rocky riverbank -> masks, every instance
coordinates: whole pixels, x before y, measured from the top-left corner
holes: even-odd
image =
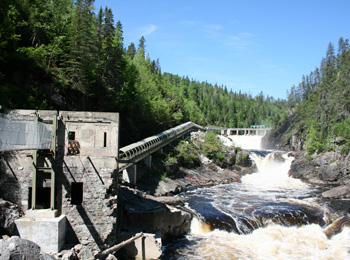
[[[171,196],[187,190],[199,187],[210,186],[221,184],[225,184],[233,182],[239,182],[242,175],[252,173],[257,170],[255,163],[249,159],[249,152],[245,151],[240,151],[240,158],[246,158],[237,162],[237,164],[230,165],[226,168],[222,168],[201,154],[200,159],[201,163],[200,166],[194,169],[189,169],[183,168],[175,173],[170,172],[169,176],[159,182],[152,178],[142,178],[137,184],[138,188],[145,192],[155,196]]]
[[[324,186],[329,189],[321,194],[323,198],[350,198],[350,155],[342,155],[338,152],[328,152],[312,156],[310,160],[305,152],[298,152],[295,156],[295,160],[292,162],[290,172],[289,170],[289,175],[295,178],[297,178],[311,184]]]
[[[170,166],[167,163],[166,172],[167,177],[160,179],[151,174],[146,174],[143,178],[139,179],[135,187],[119,186],[119,193],[120,205],[117,206],[121,211],[120,216],[121,220],[120,233],[134,233],[142,231],[155,234],[160,237],[163,242],[182,236],[189,232],[192,218],[194,213],[184,207],[185,201],[173,195],[195,188],[235,182],[240,182],[241,176],[258,171],[255,162],[250,159],[248,151],[243,150],[232,147],[221,147],[225,152],[224,159],[219,162],[209,159],[202,154],[199,157],[199,165],[191,169],[181,167],[181,158]],[[131,253],[121,250],[120,257]],[[198,133],[194,135],[197,142],[201,142]]]

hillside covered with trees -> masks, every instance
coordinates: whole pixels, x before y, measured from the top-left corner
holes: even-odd
[[[300,138],[304,143],[304,147],[310,156],[315,153],[319,153],[327,151],[333,151],[339,148],[343,154],[349,153],[350,149],[350,58],[349,39],[339,38],[337,51],[332,43],[329,43],[326,53],[326,57],[321,60],[320,68],[317,68],[308,75],[302,77],[302,80],[297,87],[293,85],[289,92],[286,107],[293,118],[293,122],[290,128],[290,133],[294,134]],[[286,138],[291,137],[287,135]]]
[[[215,125],[235,127],[245,127],[254,124],[278,125],[286,116],[285,101],[266,96],[262,93],[255,97],[245,93],[228,91],[226,86],[197,81],[185,75],[174,75],[170,73],[162,73],[159,59],[152,60],[146,50],[146,39],[142,37],[137,46],[132,42],[128,47],[124,46],[122,22],[116,20],[110,8],[94,9],[93,0],[57,0],[53,1],[27,0],[1,0],[0,5],[0,104],[6,108],[55,109],[119,112],[122,122],[122,145],[132,142],[190,120],[201,125]]]

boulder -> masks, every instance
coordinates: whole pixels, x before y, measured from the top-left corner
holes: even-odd
[[[155,191],[155,195],[157,196],[161,196],[172,195],[180,193],[183,189],[182,189],[181,185],[177,184],[179,183],[169,178],[165,178],[163,181],[159,182],[159,184]]]
[[[78,254],[78,258],[80,259],[89,260],[93,260],[95,259],[92,252],[91,251],[88,247],[83,247]]]
[[[285,162],[285,159],[283,157],[283,153],[277,152],[276,152],[272,154],[272,157],[273,161],[283,163]]]
[[[40,255],[40,246],[33,242],[25,239],[23,239],[17,236],[14,236],[6,240],[0,240],[0,244],[1,260],[20,260],[25,259],[38,260],[42,259]]]
[[[236,157],[236,164],[239,166],[247,167],[251,166],[252,163],[250,158],[250,154],[249,152],[245,150],[240,150],[242,151],[239,151]]]
[[[122,200],[123,207],[122,211],[122,221],[121,226],[124,231],[132,232],[141,230],[152,233],[160,230],[162,239],[168,240],[167,239],[184,235],[189,232],[192,218],[191,214],[172,206],[159,202],[152,196],[138,192],[134,193],[134,191],[126,187],[119,187],[119,196]]]
[[[344,186],[339,186],[326,191],[322,193],[322,197],[325,198],[350,198],[350,186],[348,185],[342,185]]]
[[[4,200],[0,198],[0,213],[1,211],[0,220],[0,234],[3,235],[16,235],[17,233],[15,228],[16,226],[14,221],[19,218],[21,214],[18,206],[8,201]]]

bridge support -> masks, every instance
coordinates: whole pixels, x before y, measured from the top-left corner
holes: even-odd
[[[137,178],[137,168],[136,164],[133,165],[124,170],[123,171],[123,180],[125,180],[127,182],[134,184],[136,184]]]
[[[147,156],[144,160],[144,164],[149,168],[153,167],[152,166],[152,155]]]

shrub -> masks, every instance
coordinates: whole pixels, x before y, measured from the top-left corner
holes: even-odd
[[[215,162],[219,163],[223,161],[225,158],[225,154],[223,150],[222,149],[222,143],[215,133],[211,131],[207,132],[204,138],[205,142],[202,144],[203,154],[207,157]]]
[[[168,155],[168,157],[166,163],[169,164],[173,164],[177,163],[181,166],[187,168],[193,168],[200,165],[200,157],[198,149],[192,142],[181,141],[176,147],[172,153]]]
[[[310,128],[309,132],[306,137],[306,148],[309,159],[316,151],[317,154],[322,152],[326,150],[327,148],[327,146],[325,142],[325,138],[322,138],[322,133],[316,129],[314,125],[313,124]]]
[[[347,118],[341,122],[336,123],[332,125],[332,131],[334,136],[342,139],[340,144],[341,146],[341,153],[344,154],[348,154],[350,150],[350,118]]]

